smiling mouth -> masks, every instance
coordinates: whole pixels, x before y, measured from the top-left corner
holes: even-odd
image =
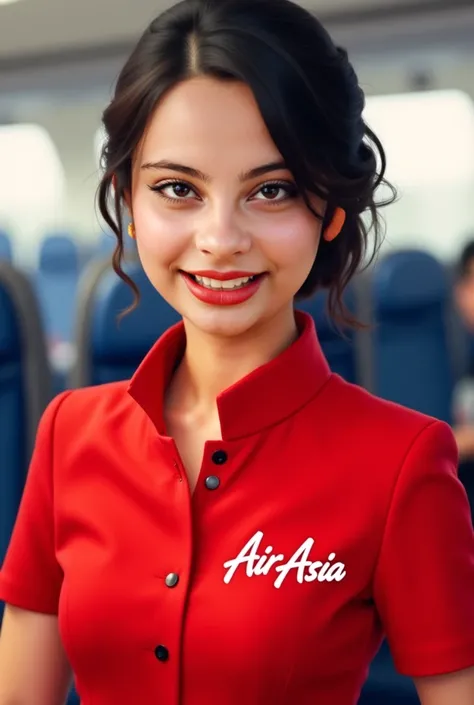
[[[183,271],[182,273],[204,288],[216,291],[231,291],[243,288],[254,282],[259,278],[263,276],[263,274],[259,274],[251,276],[222,281],[206,277],[197,276]]]

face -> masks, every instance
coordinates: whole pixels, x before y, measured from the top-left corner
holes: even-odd
[[[180,314],[187,324],[207,333],[222,336],[238,336],[292,311],[294,296],[308,276],[318,250],[321,223],[308,209],[266,128],[252,93],[246,85],[199,77],[179,84],[163,99],[152,118],[134,157],[130,208],[135,227],[138,251],[144,270],[157,290]],[[315,198],[313,202],[316,212],[321,213],[324,205]]]
[[[472,261],[469,266],[462,280],[457,284],[455,292],[457,307],[464,323],[467,329],[472,333],[474,333],[474,261]]]

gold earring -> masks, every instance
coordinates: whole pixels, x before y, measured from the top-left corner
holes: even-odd
[[[135,228],[132,222],[128,226],[128,236],[129,234],[130,238],[135,239],[136,237]]]

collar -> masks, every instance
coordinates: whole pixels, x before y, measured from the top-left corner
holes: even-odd
[[[295,319],[300,333],[298,339],[275,358],[253,371],[224,391],[216,398],[223,440],[233,440],[253,434],[278,423],[294,414],[314,397],[330,376],[330,369],[320,347],[312,317],[305,312],[295,310]],[[141,406],[152,422],[160,435],[167,436],[163,416],[163,404],[164,394],[177,362],[184,354],[186,342],[184,323],[182,321],[167,330],[156,342],[131,379],[127,392]]]

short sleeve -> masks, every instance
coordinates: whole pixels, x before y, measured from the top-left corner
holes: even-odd
[[[407,455],[394,490],[375,575],[374,596],[397,670],[406,676],[419,677],[449,673],[474,666],[474,535],[468,499],[463,486],[457,476],[457,449],[450,427],[437,421],[429,424],[416,439]]]
[[[63,399],[72,392],[67,391],[56,397],[45,410],[39,424],[33,453],[19,509],[6,555],[0,573],[0,600],[18,607],[42,613],[57,614],[59,598],[63,577],[61,569],[55,558],[53,489],[53,461],[52,442],[56,415]]]

